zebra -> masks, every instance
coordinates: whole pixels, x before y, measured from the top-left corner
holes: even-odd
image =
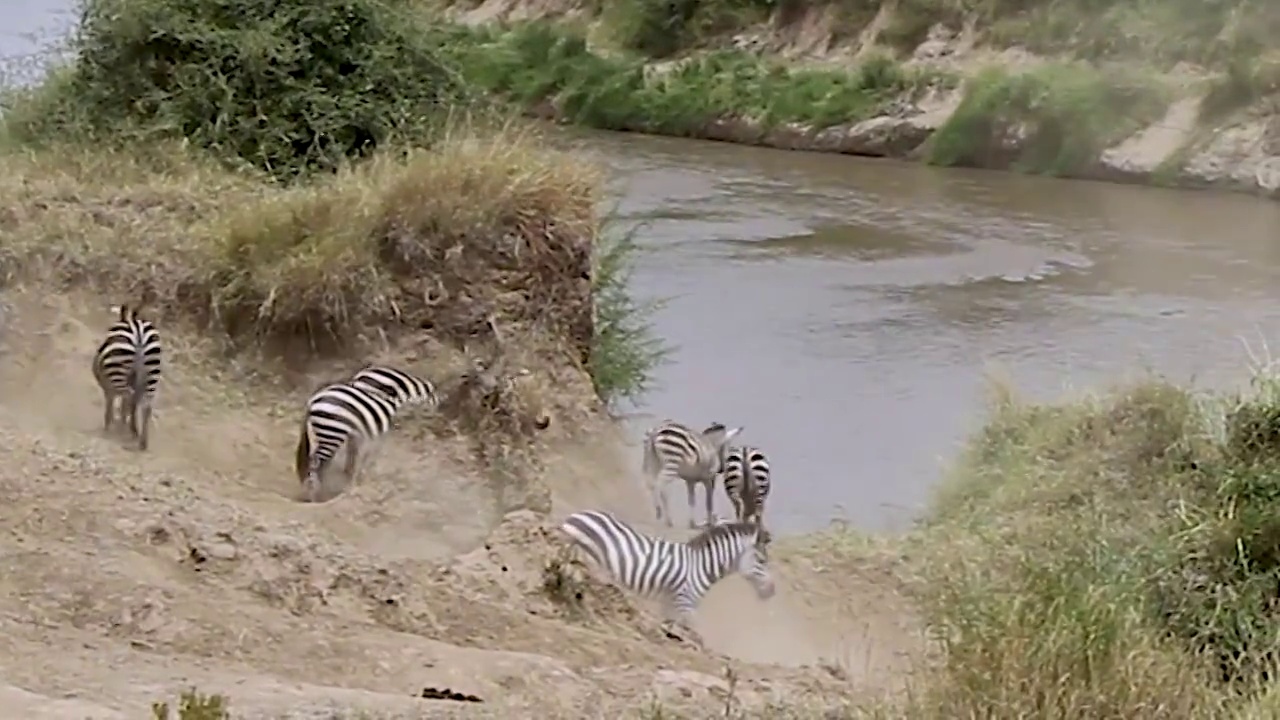
[[[729,441],[743,431],[742,427],[730,429],[717,421],[699,433],[677,422],[666,420],[646,433],[643,444],[643,466],[657,519],[669,527],[673,525],[665,492],[665,486],[678,477],[686,482],[689,513],[689,528],[697,528],[694,519],[695,489],[698,484],[704,485],[707,525],[714,524],[712,509],[713,493],[717,476],[723,469],[724,455]]]
[[[386,434],[391,428],[395,416],[402,406],[437,402],[435,390],[430,383],[409,373],[385,366],[367,366],[345,381],[328,384],[313,393],[307,402],[295,458],[295,470],[306,492],[308,501],[316,502],[321,484],[320,475],[345,443],[347,451],[344,470],[350,484],[358,478],[363,447]]]
[[[738,520],[756,523],[763,528],[763,515],[766,501],[771,488],[770,466],[766,455],[758,448],[751,446],[735,446],[728,450],[724,463],[724,489],[735,511],[735,515]]]
[[[643,596],[658,596],[663,600],[664,626],[668,632],[677,627],[699,647],[702,639],[691,626],[693,612],[711,586],[731,572],[738,572],[748,580],[760,600],[767,600],[775,594],[775,586],[767,566],[767,558],[759,544],[760,527],[752,523],[735,522],[712,525],[684,543],[642,534],[610,513],[599,511],[581,511],[568,516],[559,527],[572,544],[585,552],[617,582],[629,590]]]
[[[422,403],[434,408],[439,405],[439,398],[433,384],[426,380],[389,366],[381,365],[368,365],[354,374],[348,381],[352,386],[368,391],[374,391],[397,400],[402,404]]]
[[[162,346],[160,336],[152,322],[142,319],[136,308],[127,304],[118,306],[118,318],[108,329],[93,358],[92,370],[104,397],[104,431],[110,431],[114,418],[115,400],[120,399],[119,419],[123,422],[127,416],[130,432],[137,442],[139,450],[146,451],[149,443],[149,426],[154,401],[161,377]]]

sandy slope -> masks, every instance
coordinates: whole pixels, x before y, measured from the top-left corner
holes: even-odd
[[[623,600],[593,601],[586,617],[573,614],[536,592],[545,558],[554,550],[546,519],[525,510],[501,522],[493,490],[483,478],[467,472],[462,450],[405,430],[386,440],[364,482],[325,505],[302,505],[291,467],[299,401],[320,379],[306,378],[290,389],[245,391],[212,375],[198,350],[173,337],[149,453],[140,454],[100,432],[101,398],[89,371],[89,357],[110,312],[78,301],[13,291],[7,294],[0,358],[0,440],[7,451],[0,475],[0,674],[0,700],[31,718],[143,717],[150,702],[190,685],[228,694],[237,717],[324,717],[325,708],[360,708],[390,717],[499,716],[518,707],[550,716],[593,717],[641,707],[657,694],[678,706],[724,705],[716,695],[725,660],[663,639],[652,618]],[[771,604],[758,603],[737,577],[716,588],[699,617],[711,647],[737,659],[741,702],[759,704],[778,694],[841,695],[849,687],[817,663],[842,665],[853,679],[876,689],[891,687],[905,671],[903,652],[918,646],[890,582],[871,568],[856,573],[779,552],[783,589]],[[557,514],[584,506],[609,507],[631,518],[644,504],[630,475],[633,452],[596,440],[549,449]],[[481,704],[414,699],[423,687],[448,687],[485,698]]]

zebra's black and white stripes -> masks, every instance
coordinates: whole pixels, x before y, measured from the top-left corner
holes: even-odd
[[[699,433],[675,421],[667,420],[647,432],[643,444],[643,467],[653,501],[656,518],[670,527],[672,522],[665,492],[666,486],[676,479],[682,479],[686,484],[689,512],[689,528],[697,527],[694,519],[695,489],[700,483],[705,489],[706,524],[714,524],[712,501],[716,479],[721,472],[728,443],[742,431],[742,427],[731,429],[720,423],[714,423]]]
[[[724,489],[734,509],[737,520],[755,523],[762,526],[764,509],[771,488],[770,466],[766,455],[758,448],[751,446],[736,446],[729,449],[724,462]]]
[[[691,626],[692,613],[711,586],[731,572],[739,572],[751,583],[759,598],[768,599],[775,593],[774,582],[768,570],[766,557],[758,545],[759,529],[755,524],[735,522],[711,526],[686,542],[678,542],[650,536],[638,531],[609,513],[598,511],[582,511],[571,515],[561,524],[561,530],[619,583],[630,591],[646,596],[660,596],[664,601],[669,619],[697,638]]]
[[[370,365],[355,373],[348,382],[352,385],[367,391],[375,391],[397,400],[400,404],[414,404],[423,403],[432,406],[438,405],[438,398],[434,386],[426,380],[389,366]]]
[[[109,431],[113,423],[115,400],[120,399],[120,420],[127,419],[131,434],[137,440],[139,449],[144,451],[148,448],[150,419],[161,376],[162,347],[160,336],[152,323],[140,317],[136,308],[126,304],[119,307],[118,319],[108,328],[105,338],[96,351],[93,362],[93,373],[104,395],[104,430]]]
[[[295,458],[296,471],[310,501],[316,501],[320,489],[322,472],[345,444],[347,453],[344,470],[350,483],[357,479],[363,447],[390,431],[396,414],[405,405],[436,402],[435,391],[427,381],[400,370],[383,366],[369,366],[358,372],[348,381],[330,384],[317,390],[308,400]]]

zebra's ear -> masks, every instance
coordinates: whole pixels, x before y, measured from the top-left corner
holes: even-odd
[[[725,444],[729,443],[730,441],[744,430],[744,427],[738,427],[727,431],[725,435]]]

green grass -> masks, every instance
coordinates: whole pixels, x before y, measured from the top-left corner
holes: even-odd
[[[609,39],[618,47],[654,58],[660,59],[702,44],[732,31],[764,21],[778,4],[778,0],[612,0],[601,4],[601,18]]]
[[[931,633],[943,649],[939,667],[916,683],[904,713],[909,717],[1163,718],[1168,717],[1264,717],[1257,707],[1275,707],[1271,675],[1280,641],[1280,514],[1280,382],[1263,377],[1252,391],[1236,396],[1199,395],[1159,380],[1137,382],[1100,396],[1054,405],[1026,404],[999,387],[988,424],[975,436],[921,527],[908,540],[904,550],[919,574],[913,586]]]
[[[463,75],[478,85],[529,107],[550,101],[564,120],[598,128],[642,131],[679,136],[697,136],[711,122],[724,119],[748,119],[768,128],[790,122],[817,128],[853,122],[873,116],[893,100],[935,82],[947,80],[937,74],[909,71],[884,55],[874,56],[849,71],[789,67],[734,50],[714,51],[683,60],[663,70],[647,67],[641,59],[603,55],[589,50],[583,37],[546,23],[528,23],[509,30],[456,31],[452,53]]]
[[[387,0],[138,0],[86,0],[84,22],[70,42],[70,60],[33,86],[3,93],[0,195],[16,212],[0,252],[4,272],[61,285],[90,283],[114,298],[143,300],[160,320],[189,322],[238,348],[283,349],[294,362],[318,355],[359,352],[384,341],[425,332],[456,348],[476,334],[477,317],[493,316],[521,346],[512,353],[546,351],[540,361],[589,367],[605,402],[638,395],[659,357],[639,304],[629,302],[624,253],[601,233],[599,169],[543,146],[540,138],[452,66],[453,29]]]
[[[893,11],[880,34],[880,43],[907,53],[924,40],[930,27],[940,23],[957,30],[971,22],[982,42],[998,47],[1019,46],[1039,54],[1071,59],[1132,61],[1164,70],[1184,61],[1224,71],[1231,63],[1252,64],[1274,47],[1274,39],[1280,32],[1280,5],[1262,0],[895,0]],[[787,0],[621,0],[597,4],[609,35],[622,47],[660,58],[691,48],[711,44],[734,32],[769,21],[785,25],[806,10],[820,10],[833,20],[831,32],[837,41],[852,41],[875,17],[887,0],[826,0],[805,4]]]
[[[1032,172],[1059,174],[1075,173],[1096,160],[1102,151],[1162,117],[1171,97],[1156,80],[1135,74],[1100,70],[1084,64],[1048,64],[1020,73],[992,67],[967,81],[960,105],[931,139],[927,159],[937,165],[970,165],[986,167],[1013,167]],[[1005,142],[1013,136],[1022,140],[1012,144]]]

